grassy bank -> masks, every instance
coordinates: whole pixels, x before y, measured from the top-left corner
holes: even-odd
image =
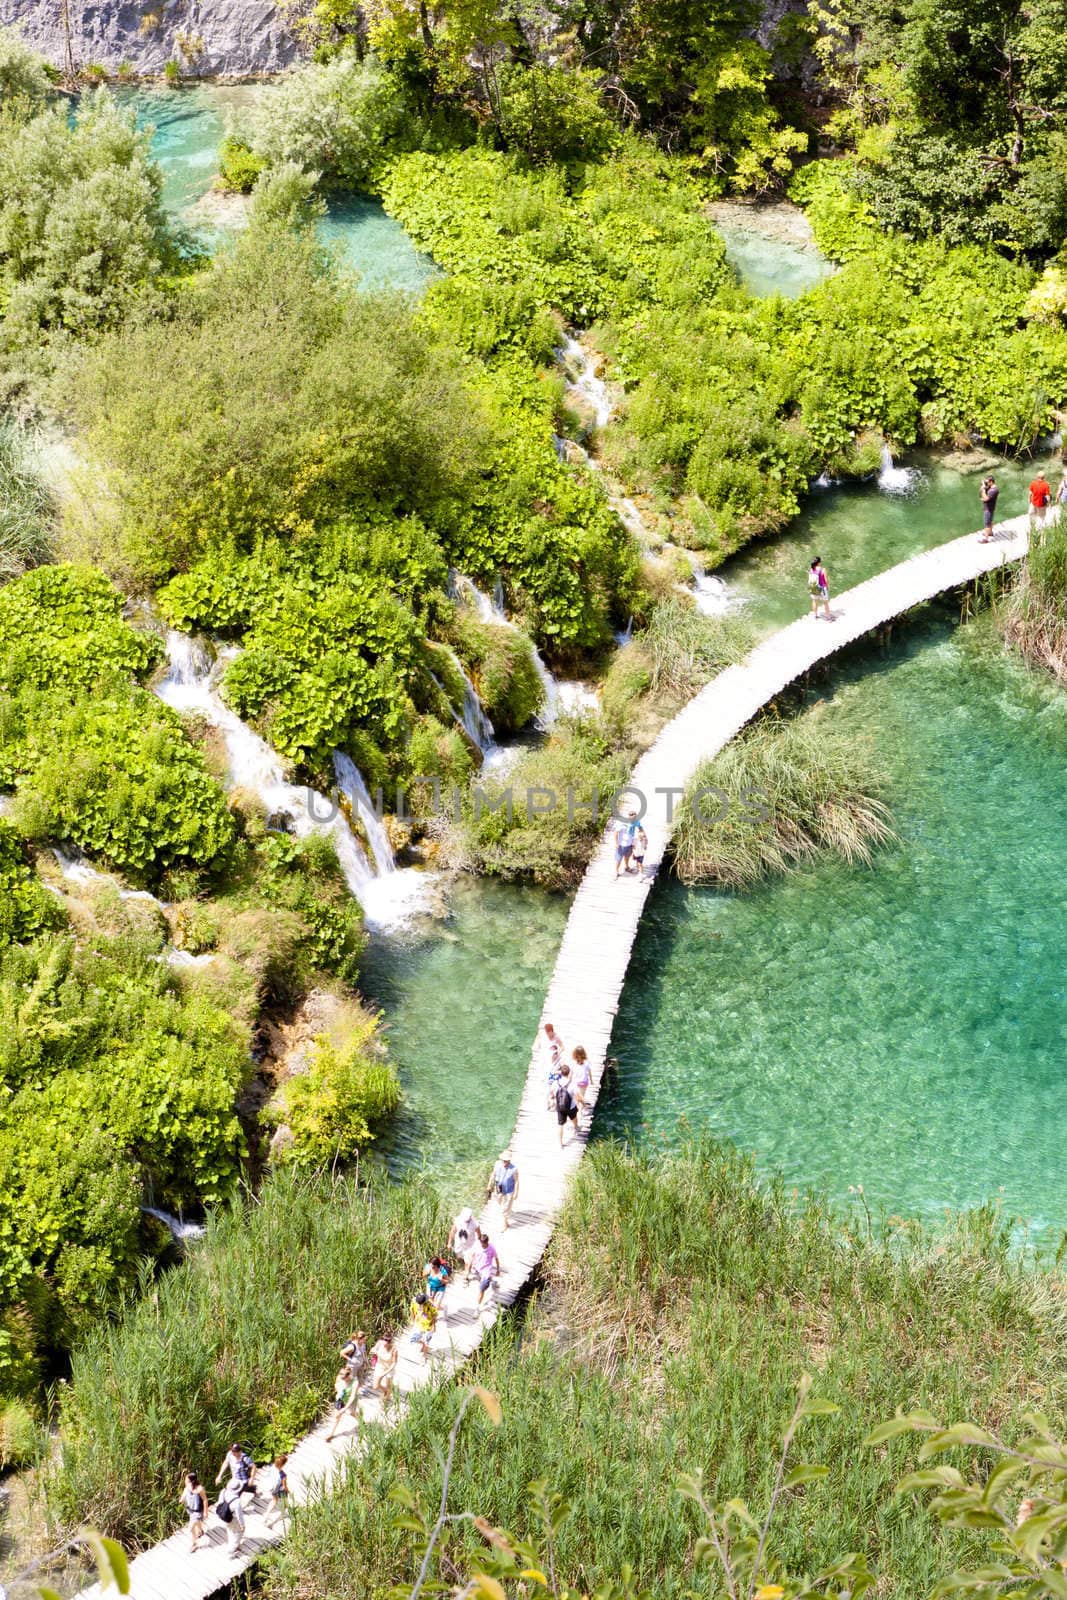
[[[675,840],[677,873],[685,882],[746,888],[767,874],[783,872],[820,854],[832,853],[851,863],[869,864],[873,850],[893,837],[884,796],[888,779],[870,745],[828,725],[818,708],[789,721],[762,720],[699,768],[683,799]]]
[[[471,1376],[499,1394],[505,1418],[498,1431],[475,1408],[465,1425],[450,1492],[450,1509],[475,1512],[544,1548],[543,1526],[527,1492],[532,1480],[543,1479],[573,1507],[554,1539],[558,1581],[587,1592],[629,1563],[656,1597],[683,1596],[693,1588],[692,1547],[699,1529],[675,1490],[679,1473],[703,1468],[711,1497],[741,1496],[761,1509],[801,1374],[812,1373],[815,1393],[840,1405],[840,1416],[808,1422],[798,1457],[828,1463],[829,1478],[786,1496],[774,1541],[778,1556],[794,1571],[811,1570],[854,1549],[868,1552],[883,1596],[921,1595],[966,1552],[960,1536],[940,1531],[922,1507],[893,1493],[915,1450],[905,1441],[870,1451],[861,1445],[870,1428],[903,1405],[997,1426],[1038,1405],[1062,1426],[1067,1313],[1061,1278],[1032,1271],[1009,1254],[1008,1229],[992,1209],[958,1221],[936,1240],[902,1228],[881,1234],[835,1217],[819,1200],[799,1205],[779,1187],[759,1185],[745,1159],[708,1145],[652,1158],[600,1143],[586,1157],[545,1263],[542,1291],[523,1327],[506,1323],[473,1365]],[[266,1575],[268,1600],[367,1597],[414,1578],[416,1539],[394,1527],[390,1488],[405,1484],[427,1508],[441,1491],[439,1455],[459,1397],[421,1393],[397,1432],[377,1439],[367,1462],[334,1500],[303,1513]],[[445,1530],[438,1576],[455,1583],[486,1548],[468,1521]]]
[[[151,1543],[171,1531],[175,1520],[175,1489],[185,1468],[212,1475],[233,1438],[240,1438],[261,1460],[305,1432],[325,1407],[340,1344],[357,1323],[376,1332],[402,1314],[426,1249],[439,1243],[446,1222],[435,1193],[424,1184],[375,1183],[360,1188],[350,1179],[300,1178],[285,1173],[270,1178],[254,1201],[211,1216],[206,1239],[192,1247],[187,1263],[163,1278],[152,1295],[133,1305],[115,1326],[103,1327],[74,1351],[71,1381],[61,1400],[61,1459],[49,1486],[50,1510],[64,1528],[85,1522],[133,1546]]]

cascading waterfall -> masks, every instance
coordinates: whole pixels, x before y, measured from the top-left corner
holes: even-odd
[[[692,587],[686,591],[693,595],[698,610],[709,616],[721,616],[734,609],[735,603],[724,581],[715,575],[707,574],[698,558],[691,554],[690,559],[693,572]]]
[[[336,751],[333,758],[334,773],[339,789],[366,832],[377,874],[384,875],[395,872],[396,864],[389,838],[382,819],[372,801],[364,780],[356,765],[346,753]]]
[[[62,874],[68,881],[85,885],[95,883],[117,887],[120,900],[140,900],[150,902],[163,910],[163,903],[150,891],[118,887],[114,878],[90,866],[78,853],[57,848],[53,848],[52,854]]]
[[[568,384],[568,392],[575,396],[592,411],[596,427],[603,428],[612,418],[614,407],[606,385],[596,372],[595,361],[573,336],[568,336],[557,352],[557,356],[566,373],[575,375]]]
[[[142,1212],[155,1218],[165,1226],[176,1241],[183,1242],[204,1237],[206,1230],[203,1225],[183,1221],[166,1212],[151,1206],[143,1205],[139,1208]]]
[[[197,712],[223,735],[232,787],[248,789],[259,797],[269,814],[285,814],[291,818],[294,832],[301,838],[317,831],[331,836],[347,886],[360,903],[369,926],[385,929],[397,925],[423,907],[430,876],[411,869],[396,871],[388,839],[353,762],[341,753],[337,755],[349,787],[341,786],[351,802],[353,793],[373,851],[390,864],[376,873],[341,810],[331,799],[309,788],[289,783],[279,755],[225,705],[213,684],[213,669],[209,653],[187,636],[172,630],[166,636],[168,671],[154,689],[160,699],[180,712]]]
[[[881,453],[881,464],[877,479],[879,488],[884,493],[898,496],[911,494],[915,491],[921,478],[921,474],[917,469],[895,466],[889,445],[884,444]]]

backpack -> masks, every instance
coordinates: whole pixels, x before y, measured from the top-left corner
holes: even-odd
[[[500,1193],[504,1195],[509,1195],[513,1193],[515,1188],[516,1168],[509,1164],[497,1186]]]
[[[555,1092],[555,1102],[557,1113],[561,1115],[570,1113],[572,1102],[571,1091],[567,1085],[560,1083]]]
[[[252,1459],[247,1453],[243,1452],[234,1475],[237,1483],[243,1488],[249,1485],[254,1467]]]

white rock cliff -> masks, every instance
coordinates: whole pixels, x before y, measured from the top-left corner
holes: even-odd
[[[58,67],[98,64],[113,72],[126,62],[138,74],[162,73],[168,61],[177,61],[184,77],[237,77],[278,72],[293,64],[301,55],[281,7],[270,0],[139,0],[23,0],[0,0],[0,26],[13,26],[27,42]]]

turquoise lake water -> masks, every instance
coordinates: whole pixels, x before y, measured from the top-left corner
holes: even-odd
[[[755,295],[764,296],[778,294],[793,299],[823,280],[833,272],[833,265],[815,249],[803,249],[786,241],[769,238],[759,232],[717,220],[716,225],[724,240],[727,258],[742,283]]]
[[[829,719],[872,741],[893,767],[899,845],[882,853],[872,871],[820,864],[738,898],[666,881],[654,890],[634,955],[614,1041],[621,1077],[597,1108],[599,1133],[637,1129],[642,1138],[674,1139],[681,1121],[728,1137],[799,1188],[823,1186],[842,1198],[861,1183],[872,1206],[928,1218],[996,1196],[1039,1231],[1067,1225],[1067,1180],[1060,1143],[1067,1107],[1067,902],[1067,697],[1037,692],[1024,673],[1001,663],[978,669],[947,624],[931,622],[908,631],[905,643],[886,656],[867,652],[821,687]]]
[[[251,105],[258,94],[269,93],[269,85],[202,85],[172,90],[139,88],[119,91],[118,98],[135,107],[140,124],[153,126],[152,152],[163,174],[163,197],[166,209],[211,247],[224,234],[224,227],[209,214],[187,216],[188,209],[206,197],[218,169],[218,147],[226,132],[227,117]],[[344,264],[359,274],[361,286],[367,289],[396,289],[418,294],[437,272],[430,258],[418,251],[399,223],[388,216],[378,202],[362,196],[332,202],[321,229],[322,237],[336,247]]]

